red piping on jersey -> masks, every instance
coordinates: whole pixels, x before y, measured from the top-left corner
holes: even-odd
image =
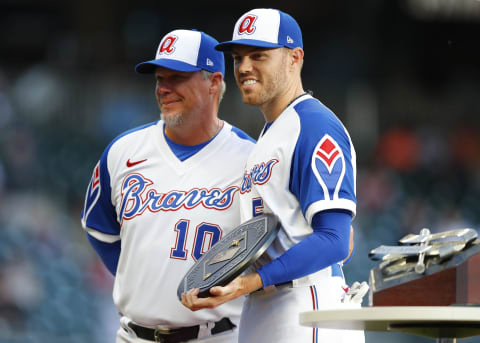
[[[314,288],[314,286],[310,286],[310,289],[312,297],[313,310],[317,310],[317,305],[316,292]],[[317,328],[313,328],[312,337],[312,343],[316,343],[317,341],[317,334],[318,332]]]

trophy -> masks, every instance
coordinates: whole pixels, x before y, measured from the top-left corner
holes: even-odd
[[[369,300],[370,306],[446,306],[454,304],[480,304],[480,242],[477,238],[478,234],[474,229],[467,228],[436,233],[431,233],[430,229],[424,228],[417,234],[409,234],[399,240],[397,246],[390,246],[382,245],[370,251],[369,258],[375,261],[380,261],[379,265],[370,271],[369,280],[370,287]]]

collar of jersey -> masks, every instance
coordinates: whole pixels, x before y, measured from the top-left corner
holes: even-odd
[[[198,152],[205,146],[213,140],[216,136],[216,135],[211,138],[207,141],[196,145],[183,145],[175,142],[168,138],[165,132],[165,123],[162,129],[166,141],[172,151],[175,155],[180,161],[184,161]]]

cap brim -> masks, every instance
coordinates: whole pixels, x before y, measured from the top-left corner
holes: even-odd
[[[176,60],[164,59],[156,59],[158,60],[153,60],[140,63],[135,67],[135,72],[142,74],[149,74],[154,73],[157,67],[162,67],[173,70],[184,72],[193,72],[201,70],[201,68],[191,65],[187,63]]]
[[[215,46],[215,49],[219,51],[231,51],[232,47],[236,45],[242,45],[258,47],[269,48],[279,48],[284,46],[282,45],[258,40],[248,39],[240,39],[236,40],[228,41],[220,43]]]

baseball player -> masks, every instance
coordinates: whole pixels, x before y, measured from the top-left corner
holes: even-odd
[[[242,299],[210,310],[191,312],[180,303],[176,295],[178,284],[195,261],[223,236],[240,224],[239,198],[241,180],[246,159],[255,142],[242,131],[217,117],[219,104],[225,90],[223,53],[214,49],[218,41],[205,33],[194,30],[175,30],[162,37],[155,59],[138,64],[134,69],[139,73],[155,74],[156,82],[155,94],[161,113],[161,120],[133,129],[118,136],[108,145],[94,169],[88,188],[81,220],[89,240],[109,270],[115,275],[113,299],[120,315],[120,328],[117,333],[116,342],[237,342],[238,330]]]
[[[232,40],[216,45],[218,50],[232,52],[235,78],[244,102],[258,107],[264,115],[266,123],[247,162],[240,191],[241,222],[263,213],[275,213],[283,226],[273,243],[248,272],[240,276],[224,287],[214,287],[210,290],[212,297],[197,298],[198,290],[194,289],[182,295],[182,303],[194,311],[217,306],[247,294],[243,309],[240,326],[239,342],[364,342],[364,331],[322,330],[299,326],[299,312],[341,306],[347,288],[343,277],[342,262],[348,255],[350,226],[356,210],[356,195],[355,191],[356,163],[355,151],[347,130],[335,114],[303,88],[301,77],[304,53],[300,27],[290,15],[275,9],[254,9],[241,16],[236,23]]]

